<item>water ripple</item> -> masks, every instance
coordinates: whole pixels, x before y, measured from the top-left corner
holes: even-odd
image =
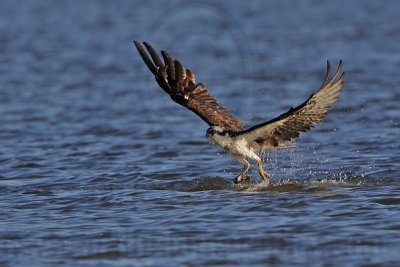
[[[399,45],[398,1],[388,0],[385,4],[375,1],[219,1],[165,1],[161,9],[159,1],[71,1],[0,1],[0,252],[0,266],[100,266],[159,266],[270,265],[297,266],[397,266],[399,261],[400,228],[399,141]],[[220,104],[228,108],[248,125],[264,122],[300,103],[321,85],[327,58],[335,65],[342,57],[346,76],[343,93],[322,124],[299,138],[294,149],[269,152],[264,155],[265,167],[271,174],[271,183],[262,183],[254,165],[250,172],[251,182],[237,185],[232,182],[242,166],[205,140],[204,135],[208,125],[191,112],[173,102],[158,86],[131,44],[134,39],[151,42],[157,49],[165,49],[195,72],[197,82],[204,82]]]

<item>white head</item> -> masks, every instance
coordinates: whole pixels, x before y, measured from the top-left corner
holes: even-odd
[[[228,131],[223,128],[219,126],[211,126],[211,127],[207,129],[206,138],[210,140],[215,139],[212,137],[219,136],[224,136],[228,134]]]
[[[216,134],[221,135],[225,135],[227,131],[222,128],[223,127],[217,126],[212,126],[208,128],[206,133],[206,137],[208,137],[212,136]]]
[[[211,126],[211,127],[207,129],[206,136],[207,139],[213,143],[220,143],[220,139],[223,138],[225,138],[229,136],[229,132],[223,128],[219,126]]]

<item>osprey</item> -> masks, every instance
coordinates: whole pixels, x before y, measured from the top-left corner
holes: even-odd
[[[295,108],[291,108],[286,112],[275,118],[247,129],[244,128],[240,120],[235,117],[226,109],[219,105],[215,98],[213,97],[202,83],[196,83],[195,76],[191,70],[183,66],[178,60],[174,59],[165,51],[161,51],[163,62],[155,51],[147,42],[143,43],[148,52],[137,41],[133,41],[144,62],[153,74],[160,87],[177,103],[189,109],[198,115],[210,126],[206,133],[206,138],[213,143],[221,147],[244,166],[242,172],[233,180],[237,183],[250,179],[246,174],[251,166],[248,160],[254,161],[258,167],[259,175],[268,182],[269,175],[263,168],[263,164],[260,153],[267,149],[282,148],[283,143],[298,137],[300,133],[308,130],[321,121],[330,109],[330,105],[337,100],[344,83],[344,72],[341,72],[342,66],[342,60],[333,76],[330,76],[331,67],[328,60],[327,65],[327,71],[324,81],[318,90],[311,95],[305,102]]]

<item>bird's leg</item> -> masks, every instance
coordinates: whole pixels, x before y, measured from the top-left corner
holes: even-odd
[[[235,183],[239,183],[244,181],[249,180],[249,178],[246,174],[250,167],[250,163],[243,157],[242,156],[239,156],[235,157],[236,160],[243,164],[244,167],[240,175],[237,176],[234,180]]]
[[[259,157],[256,161],[256,162],[258,166],[258,170],[260,175],[263,179],[265,181],[267,181],[268,180],[270,175],[265,171],[264,172],[262,160]]]

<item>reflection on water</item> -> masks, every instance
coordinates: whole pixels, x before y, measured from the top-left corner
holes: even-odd
[[[400,31],[397,21],[399,5],[396,1],[329,2],[239,1],[189,3],[182,1],[170,1],[161,8],[158,1],[120,1],[116,3],[92,1],[27,2],[22,5],[10,1],[0,3],[0,252],[0,265],[80,265],[105,266],[136,265],[140,266],[175,265],[312,265],[372,265],[397,266],[400,241],[399,124],[400,79],[398,75]],[[157,49],[167,50],[195,72],[198,81],[203,81],[223,105],[228,107],[248,125],[267,120],[304,101],[322,82],[327,58],[335,64],[342,58],[347,75],[343,94],[323,123],[296,141],[296,147],[286,151],[273,151],[265,154],[265,167],[272,175],[270,185],[260,183],[256,169],[250,172],[253,182],[237,185],[232,182],[241,166],[204,139],[206,125],[194,115],[174,103],[159,89],[133,47],[133,39],[151,42]]]

